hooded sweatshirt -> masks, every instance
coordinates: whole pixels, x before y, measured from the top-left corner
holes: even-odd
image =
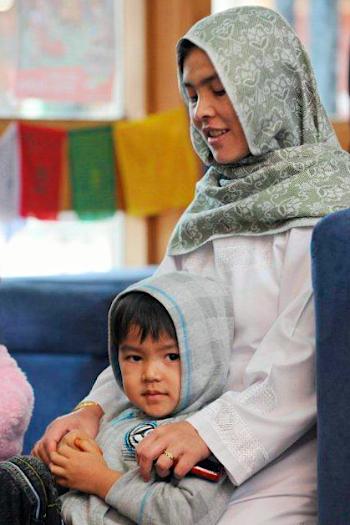
[[[157,420],[148,416],[124,398],[115,401],[121,405],[119,415],[110,421],[103,419],[97,439],[109,467],[125,473],[110,489],[104,501],[97,497],[71,491],[63,497],[63,516],[67,525],[127,524],[135,522],[141,524],[216,524],[225,509],[232,494],[233,485],[225,476],[218,482],[211,482],[189,474],[180,481],[172,477],[164,481],[153,472],[149,483],[142,480],[136,460],[135,447],[146,435],[160,425],[185,419],[222,394],[228,380],[233,334],[233,317],[230,297],[223,285],[217,281],[185,272],[174,272],[150,278],[130,287],[117,297],[112,304],[109,315],[110,320],[120,298],[129,292],[140,291],[151,295],[166,308],[175,326],[181,362],[181,390],[179,402],[173,413],[162,419]],[[122,381],[118,361],[117,350],[112,346],[111,327],[109,321],[109,356],[117,383],[122,389]]]

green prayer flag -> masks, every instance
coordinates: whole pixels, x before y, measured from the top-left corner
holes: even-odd
[[[114,146],[111,126],[98,127],[73,130],[69,132],[69,160],[73,208],[82,220],[101,219],[113,215],[116,209],[116,192]]]

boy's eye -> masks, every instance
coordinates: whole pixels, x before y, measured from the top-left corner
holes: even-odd
[[[169,353],[168,355],[167,353],[167,358],[171,361],[175,361],[179,359],[180,359],[180,355],[176,353]]]
[[[139,362],[141,360],[141,356],[137,355],[130,355],[126,356],[126,358],[127,361],[135,362]]]

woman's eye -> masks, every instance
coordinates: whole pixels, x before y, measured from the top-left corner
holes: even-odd
[[[190,104],[194,104],[196,103],[198,99],[198,95],[192,91],[190,92],[187,91],[186,95],[188,100]]]
[[[214,94],[217,96],[222,96],[226,95],[226,93],[225,89],[221,89],[217,90],[213,90]]]
[[[179,359],[180,359],[180,355],[176,353],[169,353],[168,355],[167,353],[167,358],[171,361],[175,361]]]

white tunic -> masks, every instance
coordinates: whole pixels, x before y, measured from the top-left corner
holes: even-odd
[[[233,493],[232,506],[220,523],[250,524],[254,525],[273,523],[293,525],[315,523],[315,493],[316,489],[315,442],[313,435],[309,433],[301,442],[296,443],[316,422],[314,319],[311,278],[310,247],[312,228],[295,228],[283,233],[258,237],[228,237],[216,239],[189,254],[164,259],[158,271],[184,270],[222,279],[231,287],[235,321],[230,377],[225,394],[190,419],[208,446],[225,467],[233,483],[241,486]],[[98,401],[103,407],[108,417],[111,412],[116,393],[111,369],[107,369],[99,378],[88,398]],[[278,514],[273,513],[274,502],[281,507]]]

